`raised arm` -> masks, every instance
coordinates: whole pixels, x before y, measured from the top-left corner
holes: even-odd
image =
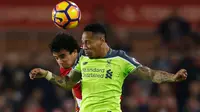
[[[130,75],[128,74],[133,74],[138,76],[142,78],[143,79],[147,79],[152,81],[153,82],[157,83],[172,82],[176,82],[184,80],[186,80],[187,76],[187,71],[184,69],[179,70],[176,74],[174,74],[159,70],[154,70],[148,67],[144,66],[138,62],[135,58],[129,56],[124,52],[120,52],[119,55],[120,56],[122,60],[121,62],[122,64],[121,63],[122,68],[124,71],[125,76]]]
[[[169,73],[164,71],[158,70],[154,70],[149,68],[149,67],[144,66],[140,66],[136,68],[132,73],[132,74],[137,75],[138,75],[142,78],[145,79],[152,80],[152,82],[158,83],[173,82],[177,82],[181,81],[186,80],[187,76],[187,71],[184,69],[179,70],[176,74]]]
[[[65,89],[69,89],[71,90],[75,85],[75,84],[81,80],[81,73],[76,71],[77,70],[72,70],[66,77],[62,77],[54,74],[51,72],[40,68],[36,68],[32,70],[31,71],[29,75],[32,80],[36,78],[45,78],[51,82],[52,83],[61,87]]]

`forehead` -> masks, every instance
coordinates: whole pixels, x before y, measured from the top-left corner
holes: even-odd
[[[83,32],[82,37],[82,41],[87,40],[92,40],[93,38],[93,33],[88,31],[84,31],[86,32]]]
[[[64,49],[63,49],[58,52],[53,52],[53,56],[57,56],[61,55],[65,54],[63,55],[68,55],[69,53],[70,52]]]

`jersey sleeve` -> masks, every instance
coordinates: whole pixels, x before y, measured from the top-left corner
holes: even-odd
[[[124,51],[121,56],[122,59],[123,57],[123,64],[122,64],[125,76],[126,76],[130,73],[134,71],[137,67],[141,66],[141,65],[135,58],[128,56]]]
[[[81,60],[78,61],[76,62],[73,67],[73,70],[75,70],[79,72],[81,72],[81,66],[79,61]]]

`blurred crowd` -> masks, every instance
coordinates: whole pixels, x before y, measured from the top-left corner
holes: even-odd
[[[179,69],[183,68],[188,71],[188,77],[186,81],[175,83],[156,84],[146,80],[141,80],[140,77],[129,75],[125,82],[123,87],[122,108],[123,112],[200,112],[200,24],[193,28],[191,26],[189,22],[183,18],[177,15],[176,10],[175,10],[157,26],[154,31],[149,32],[141,31],[137,32],[130,29],[113,27],[110,23],[109,25],[104,18],[104,11],[98,8],[94,16],[94,22],[99,22],[105,25],[108,31],[108,43],[115,49],[122,49],[135,58],[142,64],[150,67],[150,68],[162,70],[173,73],[176,73]],[[71,91],[64,90],[50,83],[46,79],[30,80],[29,77],[29,72],[32,68],[39,67],[53,71],[55,73],[59,74],[59,68],[51,54],[48,50],[48,42],[44,43],[45,39],[42,42],[47,49],[39,52],[37,50],[31,50],[35,52],[11,52],[4,54],[4,58],[0,64],[0,112],[74,112],[74,106],[75,108],[73,97]],[[73,34],[80,36],[82,30],[78,30]],[[34,43],[31,48],[40,45]],[[8,32],[7,36],[11,36],[12,32]],[[43,36],[50,36],[44,34]],[[51,35],[52,38],[55,35]],[[47,38],[49,37],[42,37]]]

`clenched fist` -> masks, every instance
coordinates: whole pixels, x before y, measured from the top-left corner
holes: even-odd
[[[45,70],[40,68],[35,68],[31,70],[29,74],[30,79],[32,79],[32,80],[36,78],[43,78],[47,75],[48,71]]]
[[[179,70],[176,74],[175,73],[173,80],[174,78],[175,83],[176,82],[182,81],[187,79],[187,71],[184,69]]]

